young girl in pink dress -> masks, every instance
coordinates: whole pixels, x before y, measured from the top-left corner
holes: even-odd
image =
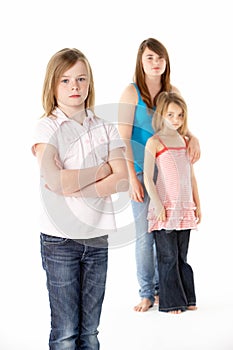
[[[196,228],[201,219],[200,204],[197,185],[192,165],[187,153],[187,140],[185,136],[187,133],[187,106],[180,94],[169,92],[161,92],[157,100],[157,107],[153,117],[153,127],[157,132],[147,140],[145,151],[144,170],[144,179],[146,188],[150,198],[150,202],[148,214],[148,232],[154,235],[157,249],[160,286],[160,290],[159,311],[174,313],[180,313],[186,310],[196,310],[196,301],[194,281],[192,268],[187,262],[187,257],[190,235],[190,231]],[[158,169],[158,176],[155,184],[153,178],[155,165]]]

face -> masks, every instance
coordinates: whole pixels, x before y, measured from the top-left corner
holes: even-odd
[[[177,130],[183,125],[184,121],[184,114],[182,109],[178,105],[174,103],[170,103],[168,106],[168,108],[163,117],[168,123],[165,124],[171,127],[176,130]]]
[[[57,94],[56,98],[57,100],[58,106],[61,110],[69,115],[73,113],[77,113],[79,111],[83,110],[85,105],[85,101],[88,95],[89,81],[88,72],[85,63],[81,61],[77,61],[71,68],[64,72],[62,76],[59,81],[57,88]]]
[[[166,68],[166,60],[162,57],[161,57],[153,51],[148,48],[146,48],[143,53],[142,56],[142,63],[145,74],[149,76],[161,76],[164,72]]]

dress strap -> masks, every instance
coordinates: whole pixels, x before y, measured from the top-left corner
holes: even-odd
[[[158,135],[155,135],[155,139],[156,137],[162,145],[163,145],[165,149],[169,149],[168,148],[166,145]]]
[[[158,152],[157,152],[155,156],[157,157],[164,152],[168,150],[168,147],[166,145],[161,139],[158,135],[155,135],[155,138],[158,139],[161,144],[162,144],[164,148]]]

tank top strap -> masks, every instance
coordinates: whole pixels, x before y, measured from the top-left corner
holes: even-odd
[[[140,91],[136,83],[132,82],[134,83],[131,83],[135,88],[137,92],[138,98],[138,104],[145,104],[145,103],[142,99]]]

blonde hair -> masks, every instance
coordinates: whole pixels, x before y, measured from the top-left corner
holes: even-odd
[[[164,72],[161,77],[161,88],[159,92],[164,91],[171,91],[172,87],[170,81],[170,62],[168,53],[165,47],[162,43],[157,40],[153,38],[148,38],[141,43],[139,47],[136,62],[136,66],[134,76],[134,81],[137,85],[140,91],[143,100],[146,104],[149,109],[154,107],[157,103],[157,99],[158,93],[154,98],[153,103],[151,100],[150,94],[147,86],[145,80],[145,74],[142,63],[142,56],[146,48],[147,48],[159,55],[161,57],[165,59],[166,63],[166,67]]]
[[[164,116],[170,104],[173,103],[177,105],[182,109],[183,115],[183,123],[181,127],[177,130],[182,136],[186,135],[188,130],[187,119],[187,107],[186,103],[180,94],[173,92],[161,92],[158,97],[157,99],[157,103],[156,110],[153,115],[152,124],[153,127],[156,131],[157,132],[163,129],[164,125]]]
[[[75,48],[64,48],[53,55],[49,61],[47,65],[46,73],[45,75],[42,93],[42,104],[45,112],[43,116],[47,116],[51,115],[55,107],[57,107],[56,92],[57,87],[59,80],[63,73],[74,65],[78,61],[82,61],[86,66],[88,73],[89,85],[89,89],[87,98],[85,101],[85,108],[93,108],[95,101],[95,96],[93,76],[91,67],[87,59],[83,53],[79,50]]]

